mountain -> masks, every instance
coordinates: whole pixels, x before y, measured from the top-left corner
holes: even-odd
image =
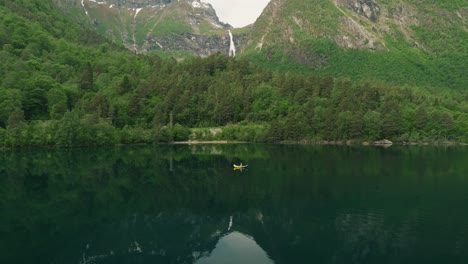
[[[455,1],[449,0],[440,1],[422,0],[411,1],[403,0],[384,1],[368,0],[272,0],[255,23],[249,35],[247,43],[242,47],[242,51],[267,66],[274,66],[289,64],[298,64],[308,69],[312,68],[316,71],[330,73],[335,76],[346,76],[354,79],[373,78],[393,82],[464,88],[468,85],[466,74],[468,55],[468,1],[464,0]]]
[[[313,72],[356,80],[375,79],[390,83],[432,87],[446,87],[462,89],[468,86],[468,81],[465,70],[468,66],[468,27],[465,20],[468,15],[467,0],[450,1],[408,0],[377,1],[373,0],[272,0],[252,26],[241,29],[233,29],[230,25],[220,22],[212,6],[199,0],[54,0],[69,16],[84,27],[93,28],[101,35],[137,53],[156,52],[160,55],[169,54],[207,56],[217,53],[229,54],[230,40],[229,31],[233,33],[233,43],[241,56],[266,68],[275,69]]]
[[[63,0],[54,0],[60,7],[81,24],[94,27],[100,34],[110,39],[114,42],[120,44],[133,51],[143,53],[148,51],[181,52],[203,56],[211,55],[217,52],[228,54],[230,42],[228,30],[232,28],[229,24],[220,22],[213,7],[209,4],[194,0],[181,0],[177,1],[165,0]],[[246,34],[236,37],[236,43]]]

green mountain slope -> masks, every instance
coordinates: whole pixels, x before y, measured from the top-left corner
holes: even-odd
[[[468,80],[466,72],[468,65],[468,28],[466,21],[468,14],[468,0],[452,1],[435,1],[425,0],[409,1],[401,0],[385,1],[363,0],[272,0],[252,28],[247,45],[242,48],[245,54],[256,58],[257,62],[269,67],[278,68],[297,67],[298,63],[302,69],[312,69],[319,72],[359,79],[378,79],[391,82],[431,86],[464,88],[468,87]]]
[[[93,31],[84,29],[64,15],[60,9],[50,0],[44,1],[22,0],[17,1],[6,0],[0,2],[0,58],[1,62],[0,67],[0,127],[5,127],[13,113],[17,112],[22,114],[17,118],[28,120],[43,120],[59,118],[68,110],[73,108],[86,93],[94,92],[122,79],[122,74],[131,74],[134,69],[130,67],[143,63],[142,59],[132,54],[123,48],[116,46]],[[137,67],[142,73],[144,68]]]

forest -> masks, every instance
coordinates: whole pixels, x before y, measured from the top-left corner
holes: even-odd
[[[150,54],[135,54],[70,21],[56,10],[50,1],[18,1],[0,0],[0,148],[44,146],[67,147],[166,142],[192,140],[211,140],[218,139],[257,142],[278,142],[371,141],[385,139],[403,143],[440,142],[453,142],[468,143],[468,91],[464,89],[403,83],[390,83],[375,79],[357,80],[310,72],[273,69],[256,65],[244,57],[233,59],[220,53],[205,58],[195,57],[182,60]],[[219,134],[212,133],[212,128],[221,128]]]

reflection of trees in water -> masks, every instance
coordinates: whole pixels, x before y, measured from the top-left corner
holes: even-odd
[[[466,237],[460,236],[467,227],[457,215],[465,212],[446,212],[450,227],[440,226],[444,222],[438,214],[444,211],[443,206],[448,204],[460,209],[466,204],[465,151],[460,149],[394,148],[389,149],[350,147],[251,145],[237,145],[195,146],[164,146],[5,152],[0,154],[0,216],[1,248],[5,249],[6,262],[18,257],[18,249],[48,256],[52,259],[79,256],[85,251],[88,256],[108,255],[108,259],[115,261],[134,258],[170,260],[174,263],[180,263],[204,256],[213,250],[219,238],[226,234],[230,215],[234,215],[233,230],[252,236],[276,263],[301,262],[305,256],[313,256],[324,262],[330,262],[330,257],[338,255],[358,262],[398,253],[403,260],[409,251],[424,253],[424,245],[429,247],[436,238],[421,231],[443,228],[448,235],[440,240],[449,244],[440,246],[445,250],[452,245],[456,248],[467,244]],[[232,171],[233,159],[248,161],[250,170],[242,175]],[[37,257],[32,253],[23,255],[26,262]],[[145,254],[138,253],[135,241]],[[169,171],[171,158],[173,163],[173,171]]]
[[[35,243],[25,240],[28,235],[38,240],[43,240],[44,244],[54,244],[55,239],[51,233],[43,237],[42,232],[48,233],[47,229],[42,229],[41,222],[59,229],[66,241],[78,241],[87,231],[76,233],[73,228],[89,226],[111,219],[117,219],[134,212],[145,212],[151,215],[172,208],[189,208],[194,211],[227,210],[219,198],[228,192],[233,199],[236,188],[226,188],[237,184],[229,184],[231,178],[225,175],[231,168],[230,162],[222,155],[207,158],[203,155],[192,155],[189,146],[159,146],[155,147],[133,147],[98,149],[46,150],[1,153],[0,165],[2,189],[1,196],[5,217],[1,219],[3,230],[11,247],[16,248],[9,240],[15,241],[36,252]],[[229,148],[223,147],[223,153],[229,153],[235,157],[237,147],[231,153]],[[17,230],[10,228],[12,221],[18,226],[22,235],[18,235]],[[174,165],[174,172],[169,172],[169,163],[172,158]],[[83,246],[74,247],[64,250],[65,254]],[[25,230],[34,230],[33,235]]]
[[[404,215],[405,221],[394,226],[386,222],[385,215],[378,213],[365,213],[355,212],[343,214],[338,216],[335,221],[337,237],[340,245],[335,255],[340,257],[340,262],[344,262],[349,261],[353,263],[357,263],[372,259],[378,262],[379,256],[393,256],[393,258],[388,260],[393,263],[400,263],[411,254],[411,250],[415,244],[416,240],[412,231],[418,223],[409,215]],[[398,251],[398,254],[391,254]]]

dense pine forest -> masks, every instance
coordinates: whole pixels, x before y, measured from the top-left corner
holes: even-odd
[[[279,142],[283,141],[306,142],[339,141],[349,140],[357,142],[387,139],[398,142],[468,142],[468,90],[451,88],[443,85],[431,86],[400,82],[392,83],[371,79],[358,81],[324,74],[257,66],[246,57],[231,58],[219,53],[206,58],[194,57],[181,60],[149,54],[135,54],[101,37],[93,31],[80,26],[61,14],[50,1],[23,1],[0,0],[0,146],[4,148],[39,146],[87,146],[219,139],[258,142]]]

